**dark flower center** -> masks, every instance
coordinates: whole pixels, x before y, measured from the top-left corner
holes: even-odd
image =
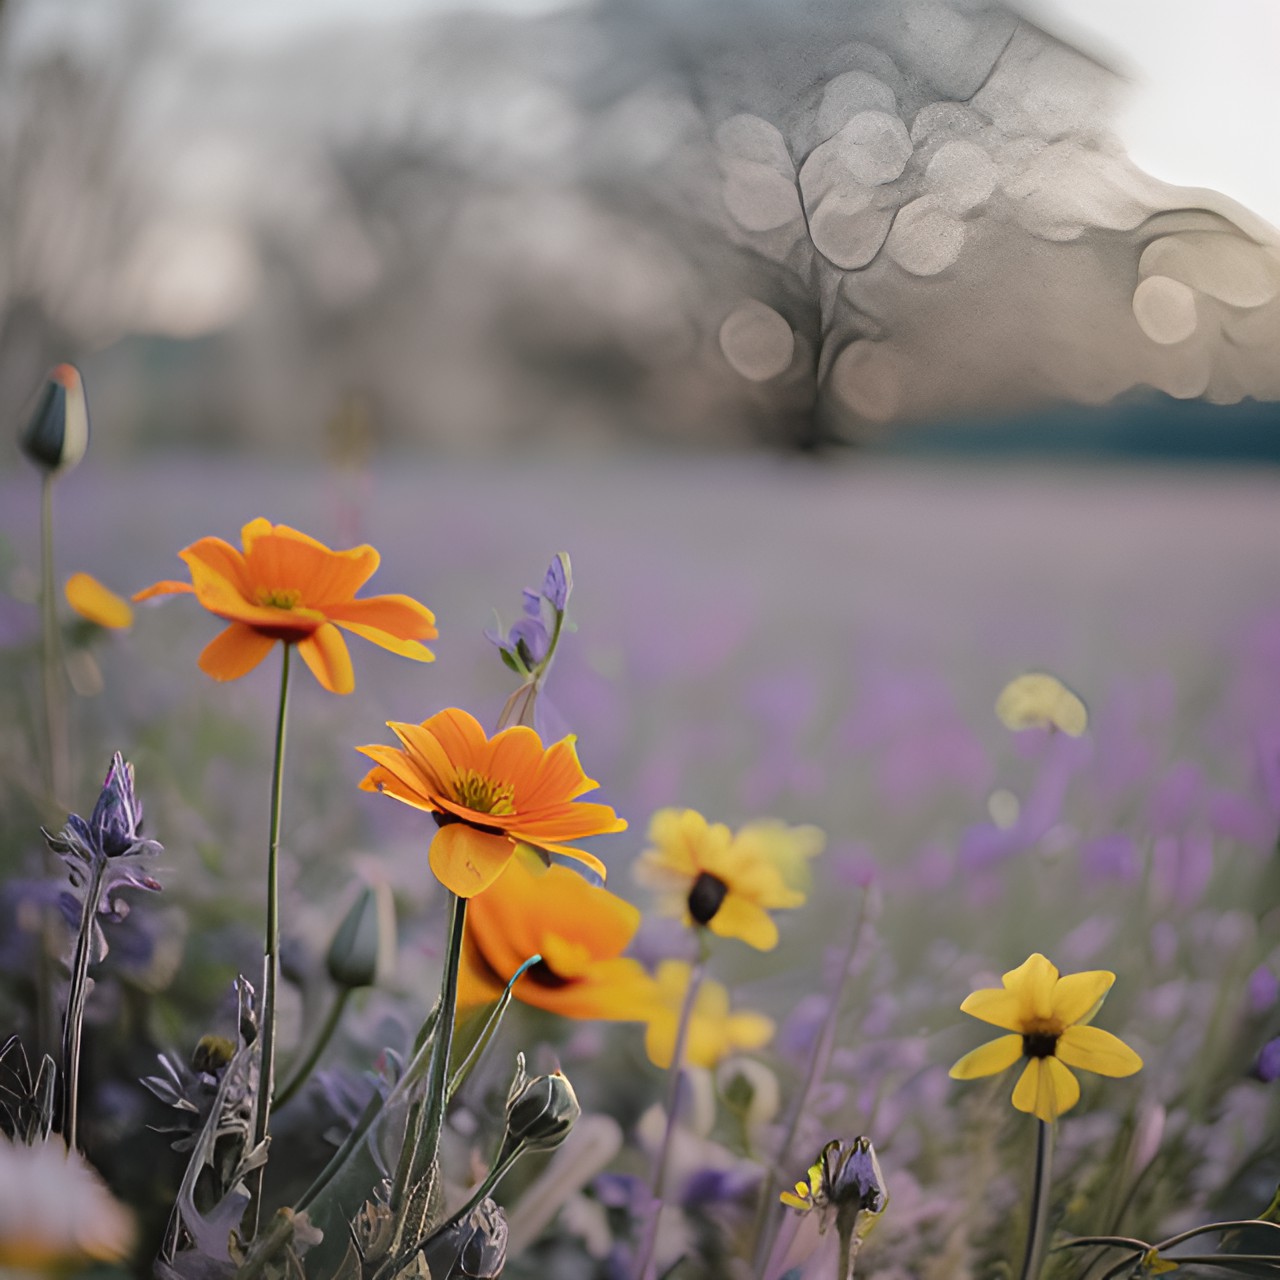
[[[1054,1056],[1059,1036],[1053,1033],[1037,1032],[1024,1034],[1022,1038],[1023,1044],[1023,1057],[1042,1059]]]
[[[494,835],[501,835],[505,834],[502,828],[486,824],[471,822],[458,815],[445,811],[432,811],[432,816],[438,827],[443,827],[455,823],[464,823],[475,830]]]
[[[526,971],[525,976],[536,985],[548,989],[554,990],[564,988],[570,984],[570,980],[562,977],[554,972],[545,960],[540,960]]]
[[[723,880],[716,876],[704,871],[697,876],[688,894],[688,909],[693,920],[700,925],[707,925],[718,911],[728,893],[728,886]]]

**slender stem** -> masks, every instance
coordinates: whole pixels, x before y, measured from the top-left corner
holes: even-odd
[[[309,1077],[315,1065],[335,1032],[353,988],[344,986],[337,990],[321,1028],[306,1054],[291,1072],[288,1080],[281,1087],[273,1099],[273,1104],[276,1109],[284,1106],[297,1092]]]
[[[78,1109],[78,1081],[84,1011],[87,993],[87,975],[95,915],[101,890],[103,866],[100,862],[95,864],[86,886],[75,950],[72,963],[62,1035],[62,1068],[63,1116],[62,1134],[69,1149],[77,1149]]]
[[[46,736],[46,781],[49,804],[59,811],[64,809],[69,765],[63,693],[61,681],[61,647],[57,621],[53,540],[53,517],[52,500],[54,477],[50,471],[42,475],[41,530],[41,583],[42,675]]]
[[[680,1014],[669,1073],[666,1100],[666,1123],[661,1144],[653,1164],[652,1175],[652,1196],[649,1213],[634,1275],[636,1280],[652,1280],[657,1262],[654,1256],[663,1201],[670,1150],[674,1136],[685,1075],[684,1056],[697,995],[704,977],[706,964],[705,945],[700,932],[700,956],[692,969]]]
[[[255,1148],[267,1140],[274,1087],[274,1073],[277,989],[279,978],[279,885],[278,864],[291,645],[285,644],[283,648],[271,796],[267,878],[267,913],[264,949],[264,974],[260,1026],[261,1054],[254,1136]],[[260,1216],[264,1169],[260,1166],[257,1180],[254,1215],[255,1231]]]
[[[452,906],[436,1028],[428,1061],[425,1094],[416,1122],[411,1122],[410,1131],[400,1157],[391,1199],[391,1210],[400,1216],[393,1253],[398,1256],[406,1244],[415,1244],[424,1233],[433,1190],[429,1176],[436,1165],[447,1099],[448,1071],[456,1012],[458,975],[464,930],[467,899],[451,894]]]
[[[523,1145],[516,1145],[505,1157],[493,1166],[465,1204],[443,1223],[434,1234],[438,1234],[461,1222],[488,1196],[523,1153]]]
[[[523,962],[509,980],[503,992],[472,1047],[463,1061],[454,1072],[450,1080],[447,1093],[447,1100],[451,1100],[463,1083],[491,1041],[512,998],[515,983],[533,966],[543,961],[541,955],[536,953]]]
[[[778,1150],[778,1162],[768,1166],[758,1201],[754,1227],[753,1264],[757,1273],[769,1255],[780,1224],[775,1195],[778,1186],[777,1168],[791,1168],[794,1144],[802,1117],[806,1114],[810,1096],[825,1073],[833,1049],[841,1011],[843,990],[849,976],[861,937],[866,917],[866,897],[864,893],[844,952],[819,1036],[809,1062],[804,1085],[792,1103],[785,1136]]]
[[[44,806],[50,813],[67,812],[65,803],[69,766],[66,747],[65,712],[61,675],[60,637],[56,612],[52,501],[54,474],[45,471],[42,475],[41,506],[41,584],[40,593],[42,686],[44,718]],[[56,934],[56,913],[51,907],[42,912],[36,976],[36,1041],[42,1052],[53,1050],[56,1034],[55,974],[52,959]],[[55,873],[56,863],[47,847],[43,851],[45,876],[50,877]]]
[[[1026,1248],[1021,1273],[1021,1280],[1037,1280],[1041,1268],[1046,1232],[1049,1202],[1049,1187],[1053,1140],[1053,1129],[1050,1123],[1038,1120],[1036,1163],[1032,1191]]]

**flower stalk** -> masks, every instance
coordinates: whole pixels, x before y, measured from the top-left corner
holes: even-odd
[[[279,847],[288,701],[291,645],[283,645],[283,649],[273,765],[268,846],[266,929],[264,947],[264,971],[260,1029],[261,1061],[254,1130],[254,1147],[267,1141],[274,1088],[274,1073],[276,1018],[276,1001],[280,967],[279,958],[280,921],[279,914]],[[260,1219],[264,1170],[259,1168],[255,1196],[254,1223]]]
[[[1019,1280],[1038,1280],[1042,1265],[1047,1229],[1050,1176],[1054,1135],[1052,1123],[1038,1119],[1036,1157],[1030,1204],[1027,1239]]]
[[[671,1146],[674,1138],[685,1075],[684,1063],[688,1038],[698,993],[705,973],[707,953],[704,931],[699,929],[699,956],[690,973],[688,985],[681,1009],[669,1071],[667,1092],[665,1102],[666,1122],[661,1143],[653,1164],[651,1179],[651,1202],[635,1270],[635,1280],[651,1280],[655,1273],[655,1249],[666,1187],[666,1178]]]

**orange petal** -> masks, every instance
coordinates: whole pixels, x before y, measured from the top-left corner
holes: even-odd
[[[515,725],[498,732],[488,744],[488,749],[477,766],[484,775],[511,783],[514,789],[516,808],[521,811],[534,807],[527,798],[533,787],[537,769],[543,755],[543,748],[538,734],[529,726]]]
[[[477,720],[467,712],[459,708],[446,708],[422,723],[419,727],[433,737],[443,751],[452,768],[480,768],[488,743],[487,735]]]
[[[628,825],[608,805],[576,802],[552,807],[535,813],[519,813],[512,818],[510,829],[512,833],[542,847],[551,847],[550,841],[561,842],[575,840],[594,835],[624,831]]]
[[[314,633],[298,642],[298,652],[322,686],[332,692],[339,694],[349,694],[354,688],[354,674],[348,649],[342,635],[333,624],[326,623],[318,628]]]
[[[263,661],[276,642],[242,623],[232,623],[210,642],[202,652],[198,660],[199,668],[215,679],[221,681],[236,679],[250,672]]]
[[[223,539],[215,537],[206,537],[184,548],[178,555],[193,573],[194,581],[194,567],[198,564],[227,581],[239,595],[247,597],[251,595],[253,585],[249,577],[244,558],[241,553]]]
[[[403,639],[372,627],[339,621],[335,624],[343,629],[397,655],[424,662],[431,662],[435,660],[434,653],[416,640]]]
[[[379,765],[368,773],[358,786],[360,790],[386,794],[420,810],[436,813],[436,807],[414,787],[407,784],[393,772]]]
[[[507,864],[514,852],[514,845],[505,837],[479,831],[462,822],[453,822],[439,829],[432,840],[429,852],[431,870],[445,887],[460,897],[470,898],[489,887]]]
[[[528,794],[521,799],[526,808],[535,809],[560,801],[572,800],[597,787],[597,783],[586,776],[580,765],[574,740],[570,738],[554,744],[548,748],[536,767]]]
[[[293,589],[299,591],[303,604],[323,610],[326,605],[348,602],[378,567],[380,557],[373,547],[365,545],[345,551],[333,551],[318,541],[287,526],[280,525],[263,528],[264,521],[253,521],[242,530],[248,573],[255,584],[270,589]]]
[[[78,614],[101,627],[121,630],[130,626],[133,619],[133,612],[128,603],[87,573],[79,572],[69,578],[65,587],[65,595],[69,604]]]
[[[173,580],[163,580],[133,594],[131,598],[134,603],[138,603],[162,595],[182,593],[194,593],[194,588],[190,583]]]
[[[423,725],[414,725],[398,722],[388,722],[388,726],[404,745],[403,755],[408,763],[420,772],[424,788],[432,794],[439,795],[448,794],[455,771],[455,765],[435,735]]]
[[[405,594],[390,594],[331,604],[326,611],[332,620],[341,624],[349,624],[349,629],[365,635],[364,629],[385,633],[389,636],[401,640],[423,640],[437,638],[434,614],[422,604]]]

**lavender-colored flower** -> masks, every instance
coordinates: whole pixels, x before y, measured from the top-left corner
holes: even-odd
[[[546,573],[542,590],[542,595],[557,613],[563,613],[567,607],[568,598],[572,589],[572,575],[570,561],[567,553],[561,552],[555,555]]]
[[[1270,1083],[1280,1077],[1280,1036],[1266,1043],[1259,1052],[1256,1061],[1254,1071],[1258,1079]]]
[[[142,807],[135,794],[133,769],[117,751],[114,757],[89,821],[72,812],[59,835],[44,832],[48,844],[67,866],[74,892],[62,905],[74,923],[80,913],[77,906],[91,885],[96,886],[93,913],[117,922],[127,914],[128,905],[114,896],[122,887],[158,892],[161,884],[139,868],[138,861],[162,853],[162,845],[141,835]]]

